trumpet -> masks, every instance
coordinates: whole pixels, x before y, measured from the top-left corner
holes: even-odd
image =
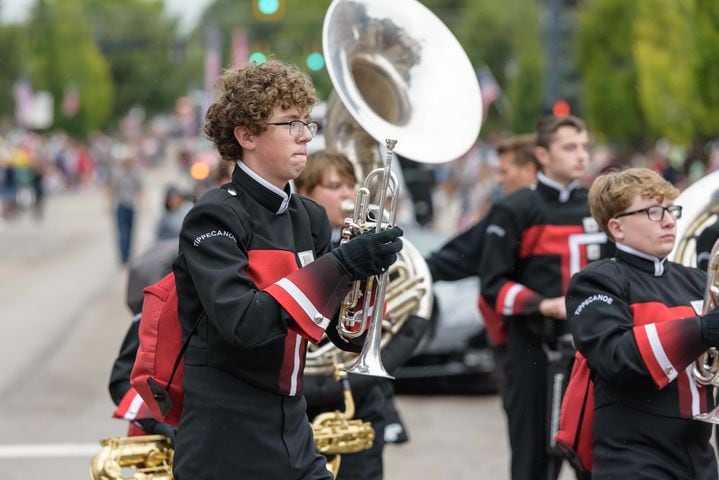
[[[394,378],[385,369],[381,360],[381,344],[384,300],[389,279],[387,271],[378,276],[372,276],[363,280],[355,281],[340,308],[339,319],[337,327],[338,332],[344,339],[354,339],[368,332],[362,350],[353,365],[345,369],[346,372],[389,378]],[[384,166],[370,171],[356,195],[353,217],[345,219],[341,243],[345,243],[356,236],[374,229],[377,233],[392,227],[395,223],[399,194],[399,183],[396,177],[391,171],[391,163],[396,140],[386,139],[386,152]],[[370,203],[370,186],[381,180],[378,203],[373,209]],[[390,212],[386,223],[384,207],[391,196]]]

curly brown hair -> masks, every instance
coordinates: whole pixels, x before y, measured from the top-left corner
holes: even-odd
[[[242,148],[233,134],[236,126],[246,127],[253,135],[258,135],[267,129],[267,122],[276,106],[286,110],[295,106],[303,116],[308,115],[317,98],[314,87],[309,77],[293,65],[274,60],[270,60],[261,64],[249,63],[238,68],[225,71],[215,82],[216,99],[205,114],[204,135],[213,142],[218,152],[225,161],[232,162],[242,158]]]
[[[610,239],[614,240],[607,227],[609,220],[629,208],[636,196],[647,199],[654,199],[659,202],[666,200],[674,200],[679,194],[679,190],[654,171],[646,168],[630,168],[625,170],[609,172],[601,175],[595,179],[589,191],[588,200],[592,215]]]

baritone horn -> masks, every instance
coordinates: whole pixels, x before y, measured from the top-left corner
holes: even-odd
[[[710,174],[694,183],[682,192],[674,202],[684,207],[683,214],[677,223],[676,244],[669,256],[669,260],[689,266],[696,266],[696,241],[704,229],[719,221],[719,171]],[[699,384],[719,387],[719,351],[715,348],[710,348],[696,359],[693,365],[692,372],[694,380]],[[702,308],[703,314],[719,307],[719,241],[713,246],[710,256],[707,269],[707,281]],[[695,415],[693,419],[714,423],[719,423],[719,408],[709,412]]]
[[[716,241],[711,251],[707,268],[707,283],[703,302],[702,313],[705,314],[715,309],[719,306],[719,241]],[[696,381],[704,385],[719,386],[719,351],[715,347],[710,348],[694,362],[693,373]]]
[[[385,270],[381,275],[369,277],[363,280],[355,281],[341,306],[337,328],[340,335],[348,340],[368,333],[361,352],[352,366],[345,369],[346,372],[389,378],[395,378],[387,372],[382,363],[381,356],[382,327],[385,296],[389,274]],[[342,244],[358,235],[373,230],[377,233],[392,227],[395,223],[399,194],[399,184],[397,178],[391,173],[391,163],[396,140],[386,139],[386,151],[384,167],[373,170],[367,177],[356,195],[353,217],[346,219],[342,235]],[[373,212],[370,206],[370,186],[377,180],[381,181],[379,192],[379,199]],[[391,196],[391,204],[389,217],[385,223],[384,207]]]

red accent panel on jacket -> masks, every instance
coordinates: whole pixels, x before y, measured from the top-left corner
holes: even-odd
[[[522,235],[519,252],[519,257],[524,258],[532,256],[555,255],[560,257],[560,268],[562,280],[562,292],[566,292],[567,287],[572,274],[570,266],[570,255],[579,253],[580,257],[578,265],[581,270],[587,263],[586,245],[580,245],[577,252],[570,252],[569,237],[573,235],[586,233],[581,225],[535,225],[525,230]]]
[[[298,270],[299,268],[294,252],[282,250],[248,250],[248,266],[247,273],[259,290],[263,290],[278,280]]]
[[[494,309],[490,306],[482,295],[479,295],[478,306],[484,321],[486,331],[492,342],[497,346],[502,346],[506,345],[508,341],[508,337],[505,324],[501,321],[501,315]]]

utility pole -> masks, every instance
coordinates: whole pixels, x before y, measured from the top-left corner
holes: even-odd
[[[580,76],[575,56],[574,44],[577,20],[577,6],[578,0],[545,0],[545,37],[547,68],[544,86],[542,110],[546,113],[554,112],[556,106],[568,104],[572,113],[577,113],[579,109],[580,87]]]

